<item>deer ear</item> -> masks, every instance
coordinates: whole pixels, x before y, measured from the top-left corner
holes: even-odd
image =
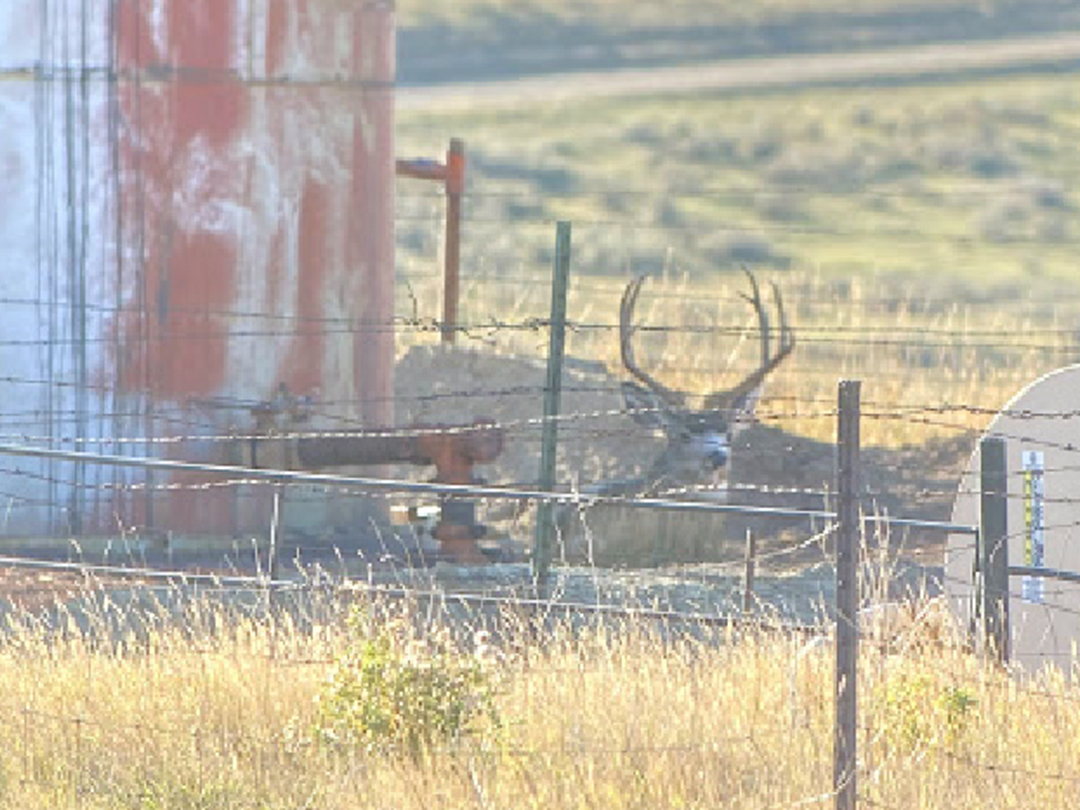
[[[666,425],[667,407],[665,402],[654,392],[642,386],[632,382],[624,381],[621,385],[625,403],[631,418],[639,425],[653,429],[663,429]]]

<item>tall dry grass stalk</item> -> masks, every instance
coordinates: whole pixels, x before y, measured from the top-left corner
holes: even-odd
[[[0,645],[0,806],[14,808],[510,808],[795,807],[828,805],[832,770],[832,658],[829,638],[759,632],[682,634],[632,621],[615,628],[560,622],[541,630],[508,621],[498,643],[478,650],[466,643],[462,655],[480,655],[495,687],[500,728],[414,757],[372,754],[323,744],[314,732],[319,696],[338,659],[354,640],[342,623],[308,625],[285,617],[243,616],[212,603],[199,603],[184,615],[136,635],[79,633],[72,622],[50,630],[16,613]],[[955,643],[929,610],[889,633],[888,643],[865,643],[860,661],[860,790],[868,806],[938,808],[1073,807],[1080,790],[1080,690],[1057,673],[1019,681],[985,664]]]

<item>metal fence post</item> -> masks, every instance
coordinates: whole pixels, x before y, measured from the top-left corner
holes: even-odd
[[[276,485],[273,494],[267,567],[267,575],[271,583],[278,578],[279,557],[281,546],[283,511],[285,495],[285,485]]]
[[[1007,530],[1007,469],[1005,440],[998,437],[985,437],[980,444],[981,497],[980,502],[980,547],[978,552],[982,586],[981,607],[983,638],[991,653],[1002,663],[1007,663],[1009,656],[1009,617],[1008,606],[1009,576]]]
[[[454,344],[458,323],[461,208],[461,199],[464,191],[465,175],[465,149],[463,140],[456,138],[451,139],[446,159],[446,179],[445,183],[446,203],[445,259],[444,282],[444,308],[442,342]]]
[[[563,361],[565,345],[566,309],[570,263],[570,246],[571,224],[560,220],[557,227],[552,293],[550,335],[544,402],[539,488],[551,492],[555,484],[557,437],[557,419],[560,409],[560,403]],[[542,588],[546,582],[550,568],[555,530],[552,502],[546,501],[538,505],[537,523],[533,559],[533,569],[538,588]]]
[[[743,614],[749,614],[753,607],[753,597],[756,561],[756,539],[751,528],[747,528],[746,533],[745,564],[743,601]]]
[[[405,177],[443,183],[446,200],[444,267],[443,319],[441,326],[441,335],[443,343],[454,344],[458,324],[458,312],[460,281],[460,250],[462,199],[465,187],[466,158],[464,141],[458,138],[452,138],[443,164],[427,159],[406,160],[398,159],[396,163],[396,175]]]
[[[856,380],[844,380],[839,383],[838,400],[837,456],[837,482],[838,504],[837,518],[836,601],[836,679],[834,749],[834,785],[836,810],[855,810],[856,804],[858,610],[858,543],[861,529],[859,511],[860,399],[861,382]]]

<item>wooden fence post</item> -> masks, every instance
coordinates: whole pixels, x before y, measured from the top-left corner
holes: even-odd
[[[837,456],[837,491],[838,495],[836,573],[836,676],[834,748],[834,785],[836,810],[856,810],[858,610],[858,545],[861,527],[859,509],[860,405],[861,382],[854,380],[844,380],[839,383],[838,400]]]
[[[560,220],[557,227],[552,293],[549,349],[544,397],[540,478],[539,485],[541,490],[552,491],[555,485],[558,416],[560,411],[562,373],[565,343],[566,313],[570,263],[571,224]],[[553,505],[549,500],[538,505],[537,522],[533,558],[533,570],[538,590],[545,586],[550,569],[555,531]]]
[[[991,654],[1001,663],[1007,663],[1009,656],[1009,575],[1007,531],[1007,469],[1005,440],[998,437],[984,437],[980,444],[981,487],[979,541],[979,565],[981,574],[982,592],[980,600],[983,638]]]
[[[276,485],[273,494],[267,567],[267,575],[270,581],[278,579],[278,562],[280,553],[285,489],[284,485]]]
[[[751,528],[747,528],[746,533],[745,564],[743,603],[743,614],[747,614],[753,609],[753,596],[756,562],[756,539]]]
[[[283,523],[283,511],[285,495],[285,488],[284,484],[277,484],[273,489],[271,517],[266,567],[266,578],[264,607],[268,616],[273,612],[275,599],[275,587],[273,583],[277,580]]]

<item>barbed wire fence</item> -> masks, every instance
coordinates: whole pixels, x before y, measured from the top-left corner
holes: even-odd
[[[169,323],[147,340],[255,345],[295,337],[344,342],[393,333],[405,384],[389,396],[404,427],[363,425],[352,403],[312,396],[296,401],[215,397],[117,409],[131,390],[64,364],[64,348],[115,346],[116,336],[77,334],[125,317],[143,318],[154,302],[93,304],[39,278],[37,295],[0,294],[0,359],[44,347],[49,366],[0,369],[0,617],[0,647],[16,669],[30,657],[62,658],[61,638],[78,637],[146,665],[135,677],[154,679],[153,654],[215,657],[223,627],[200,600],[227,607],[228,621],[272,627],[271,642],[243,653],[268,663],[245,695],[311,672],[321,676],[340,662],[340,649],[321,643],[318,628],[341,623],[353,603],[405,605],[425,622],[485,629],[493,616],[528,617],[529,643],[549,641],[554,627],[578,623],[732,647],[760,632],[789,640],[791,654],[778,675],[791,685],[781,711],[749,729],[704,726],[710,687],[697,682],[689,733],[624,739],[571,729],[533,744],[429,751],[438,767],[459,765],[468,802],[482,808],[513,804],[484,794],[484,767],[518,759],[591,780],[610,761],[628,762],[635,779],[659,767],[692,781],[708,771],[740,798],[747,783],[773,786],[779,806],[913,806],[891,798],[890,774],[915,771],[941,759],[1014,796],[1055,784],[1066,807],[1080,782],[1080,767],[1052,751],[1034,763],[1005,744],[973,749],[953,740],[909,740],[913,725],[890,694],[874,693],[875,680],[890,684],[890,662],[925,643],[919,633],[880,633],[872,613],[909,591],[888,587],[906,560],[924,585],[975,587],[940,568],[945,533],[966,554],[980,551],[976,528],[950,522],[952,499],[986,492],[980,476],[961,469],[985,426],[1019,385],[1080,356],[1080,296],[1072,289],[1008,292],[1015,317],[999,319],[1000,295],[958,303],[942,292],[836,282],[852,263],[807,272],[793,266],[792,240],[858,242],[860,266],[890,271],[881,246],[934,244],[918,258],[929,267],[944,252],[950,269],[978,267],[983,244],[1021,264],[1026,250],[1074,251],[1080,242],[1065,189],[1039,179],[1023,190],[1008,168],[1013,157],[993,144],[975,157],[993,163],[980,182],[889,185],[860,182],[887,173],[789,167],[810,182],[715,183],[687,174],[676,184],[581,185],[561,169],[534,172],[537,188],[466,188],[462,314],[452,325],[435,314],[444,195],[403,187],[398,193],[397,316],[386,324],[258,310],[171,306]],[[160,695],[133,710],[97,712],[88,689],[71,702],[16,674],[12,694],[0,694],[0,784],[65,785],[74,807],[105,795],[127,805],[231,805],[221,774],[247,771],[260,790],[299,762],[349,783],[357,797],[374,790],[366,764],[269,722],[239,731],[234,714],[272,712],[271,700],[232,707],[224,718],[179,716]],[[646,291],[654,307],[638,330],[643,357],[688,389],[703,390],[755,368],[754,335],[738,290],[703,277],[703,270],[744,263],[780,276],[798,334],[800,360],[783,367],[736,446],[730,479],[614,496],[594,494],[595,485],[638,472],[657,448],[634,421],[649,411],[623,405],[617,369],[617,297],[626,280],[645,270],[662,278]],[[505,436],[507,461],[486,485],[432,483],[427,464],[361,475],[301,473],[254,446],[284,450],[301,442],[467,437],[474,415]],[[548,501],[600,536],[603,510],[626,510],[650,538],[634,571],[583,556],[556,569],[550,589],[537,594],[527,564],[534,504]],[[375,511],[474,502],[504,541],[517,540],[513,562],[462,571],[434,564],[433,547],[361,510],[334,515],[335,507],[375,501]],[[567,369],[562,413],[543,416],[542,346],[556,322],[546,313],[554,209],[537,203],[545,181],[568,208],[591,207],[575,224],[587,234],[565,328],[578,365]],[[4,65],[0,81],[35,86],[41,108],[56,116],[51,94],[130,81],[221,87],[237,82],[233,71],[164,64],[142,79],[110,68],[58,66],[63,36],[42,38],[45,62]],[[802,695],[799,676],[828,666],[829,632],[856,635],[863,707],[847,719],[857,745],[836,783],[828,713],[838,690]],[[917,665],[952,687],[1041,701],[1060,715],[1080,702],[1074,686],[951,666],[934,655],[921,655]],[[937,205],[966,217],[918,228],[905,221],[782,220],[807,199],[844,195],[876,206]],[[833,386],[839,377],[863,380],[861,482],[841,505],[833,430],[840,415]],[[173,495],[186,513],[222,506],[248,518],[243,531],[207,551],[192,546],[162,510],[152,519],[127,505]],[[853,555],[861,598],[838,615],[836,562],[842,510],[857,511],[862,549]],[[316,87],[356,93],[365,81],[298,70],[245,81],[275,93]],[[516,662],[585,695],[597,661],[525,657]],[[40,208],[58,229],[67,216],[49,144],[38,145]],[[769,750],[798,751],[817,791],[776,789]],[[773,212],[765,221],[705,229],[681,209],[691,206]],[[538,488],[535,459],[550,425],[560,428],[559,484],[550,492]],[[679,534],[685,514],[709,524],[686,558],[666,559],[657,537]],[[453,355],[423,352],[450,332],[462,350],[505,361],[453,363]],[[1075,409],[1010,414],[1037,423],[1080,419]],[[1048,608],[1080,614],[1064,586],[1044,592]],[[185,643],[155,646],[154,633],[184,620]],[[113,679],[118,674],[89,656],[82,678]],[[50,515],[57,539],[26,534],[39,515]],[[130,779],[113,750],[134,751],[140,778]],[[548,709],[526,688],[524,718],[541,718]],[[522,181],[519,168],[488,161],[488,174]],[[405,770],[394,774],[419,795],[430,786]],[[54,234],[39,263],[58,262],[60,234]],[[224,668],[249,672],[235,650],[224,650]],[[1031,448],[1069,450],[1018,432]],[[273,429],[257,429],[254,412],[273,413]],[[274,621],[302,629],[289,645]],[[1054,177],[1075,177],[1077,166],[1055,163]],[[1016,214],[996,203],[1022,191]],[[1066,494],[1046,496],[1048,505],[1080,502]],[[320,531],[329,522],[353,529],[345,535]],[[51,312],[48,331],[33,325],[43,311]],[[289,806],[319,806],[315,792]],[[356,525],[373,538],[359,550]]]
[[[529,577],[458,582],[455,590],[431,575],[423,548],[403,557],[392,542],[354,560],[345,544],[292,542],[290,549],[298,566],[286,576],[270,569],[268,536],[235,544],[225,572],[203,573],[147,564],[147,544],[136,530],[115,543],[111,562],[91,562],[76,542],[48,554],[1,557],[0,567],[67,575],[112,587],[122,578],[163,594],[223,595],[255,616],[274,600],[326,595],[321,619],[342,615],[328,605],[341,593],[424,604],[428,615],[463,607],[474,620],[486,611],[508,610],[548,617],[578,617],[714,630],[751,626],[790,634],[815,645],[826,618],[835,621],[835,471],[830,441],[815,444],[817,480],[779,480],[757,468],[749,479],[663,489],[648,496],[588,494],[603,477],[566,476],[556,492],[538,491],[527,476],[480,487],[377,477],[304,473],[280,468],[190,462],[175,452],[194,443],[206,446],[368,437],[396,439],[432,435],[458,436],[476,429],[472,424],[374,429],[358,425],[346,403],[310,400],[304,417],[325,427],[288,422],[268,433],[245,428],[225,430],[212,409],[243,415],[264,404],[256,400],[185,404],[154,409],[163,431],[116,436],[109,430],[116,413],[92,414],[102,425],[90,435],[39,432],[40,411],[5,407],[0,414],[0,453],[9,492],[1,492],[4,532],[18,510],[70,509],[61,492],[76,487],[110,498],[148,492],[226,493],[264,505],[274,489],[302,499],[315,493],[330,499],[477,501],[492,507],[545,501],[586,516],[607,506],[667,514],[735,515],[755,519],[754,530],[773,520],[788,527],[756,553],[754,563],[817,569],[809,582],[772,584],[758,572],[754,602],[743,601],[748,568],[740,542],[707,566],[689,566],[607,579],[598,565],[570,571],[545,597],[524,592]],[[992,356],[1006,369],[1036,355],[1046,369],[1080,355],[1077,329],[1059,325],[1016,332],[1015,328],[854,325],[798,326],[799,346],[822,355],[855,347],[916,355],[927,351],[953,355],[955,368],[976,357]],[[980,483],[954,467],[938,480],[899,475],[908,459],[898,454],[882,461],[898,468],[888,480],[864,481],[856,497],[865,539],[880,533],[969,533],[974,551],[976,527],[951,524],[944,513],[955,494],[982,494]],[[191,745],[202,776],[230,746],[198,729],[119,722],[105,726],[87,715],[35,704],[6,707],[4,717],[22,728],[23,780],[34,780],[31,751],[51,726],[72,742],[75,773],[84,773],[90,738],[147,734]],[[251,312],[214,312],[237,325],[215,333],[179,331],[169,338],[253,339],[302,334],[353,336],[388,329],[407,342],[442,336],[448,325],[414,310],[388,324],[366,324]],[[545,425],[556,421],[566,442],[633,443],[642,435],[631,419],[643,409],[609,406],[493,420],[490,425],[535,454]],[[988,401],[923,403],[872,394],[862,407],[859,419],[904,428],[930,428],[955,438],[970,453],[978,428],[1000,411]],[[771,735],[791,733],[788,725],[718,740],[714,738],[676,745],[610,747],[582,745],[509,750],[511,757],[706,757],[722,746],[754,746]],[[543,382],[508,385],[481,379],[393,397],[396,403],[422,410],[436,405],[482,407],[494,402],[540,401]],[[825,434],[841,414],[834,399],[820,393],[763,395],[753,416],[761,431],[798,421],[818,423]],[[544,338],[553,322],[543,315],[476,317],[454,325],[465,346],[487,348],[506,338]],[[1032,768],[1007,758],[995,761],[945,749],[956,765],[996,779],[1080,783],[1080,770]],[[679,323],[641,325],[641,335],[667,341],[691,337],[742,341],[755,332],[747,325]],[[882,807],[872,785],[889,761],[857,765],[833,790],[791,802],[813,805],[835,800],[857,774],[859,803]],[[163,474],[117,478],[76,476],[16,459],[52,459],[58,462],[143,469]],[[11,375],[0,377],[14,391],[53,387],[114,394],[111,384]],[[268,736],[250,752],[250,768],[264,772],[291,755],[291,742]],[[569,334],[612,342],[619,324],[597,317],[570,318],[565,322]],[[565,384],[565,395],[618,397],[618,381],[598,374]],[[546,289],[543,277],[484,271],[473,282]],[[269,658],[279,667],[331,667],[335,658],[272,654]],[[796,384],[810,377],[838,377],[820,364],[785,370]],[[868,382],[905,379],[910,367],[862,370]],[[1011,689],[1057,701],[1076,701],[1072,694],[994,683],[992,688]],[[1013,414],[1039,421],[1080,419],[1076,409]],[[885,723],[856,727],[862,745],[895,732]],[[657,298],[681,305],[697,301],[694,292],[657,290]],[[3,335],[0,346],[17,349],[43,340]],[[699,374],[702,366],[677,362],[664,364],[667,372]],[[782,609],[794,591],[816,587],[793,611]],[[4,308],[40,307],[38,299],[0,299]],[[941,549],[924,541],[901,553],[938,555]],[[726,364],[727,373],[747,372],[751,361],[741,356]],[[720,488],[733,503],[699,500]],[[885,310],[903,305],[900,298],[872,302]],[[384,565],[387,577],[361,576]],[[823,752],[818,769],[827,772],[830,758]],[[741,306],[741,298],[731,293],[724,303]],[[431,752],[438,757],[456,757],[451,749]],[[50,424],[63,425],[64,413],[57,412]],[[35,596],[33,583],[20,595]],[[842,621],[857,628],[856,615]]]

